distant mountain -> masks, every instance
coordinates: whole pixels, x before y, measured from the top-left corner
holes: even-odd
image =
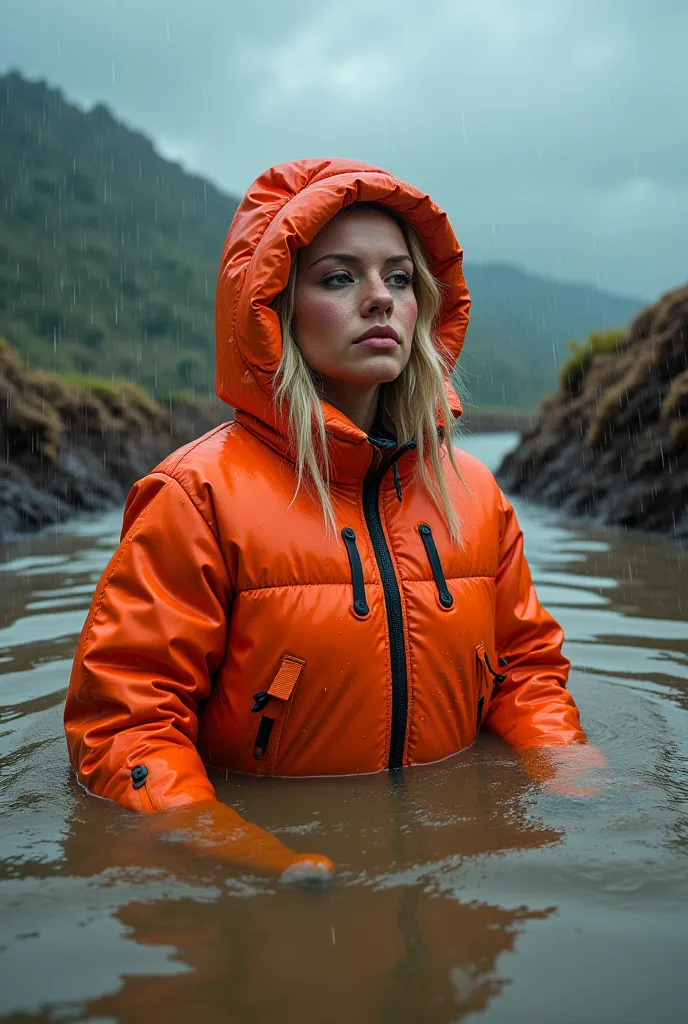
[[[216,278],[223,242],[238,201],[159,155],[146,137],[118,123],[103,104],[85,112],[66,102],[60,92],[13,72],[0,78],[0,333],[9,339],[30,367],[132,379],[162,398],[178,390],[212,391],[214,350],[213,309]],[[465,272],[474,302],[463,364],[467,390],[477,403],[529,408],[551,389],[564,356],[566,339],[584,339],[591,330],[624,325],[644,303],[608,295],[593,288],[547,280],[503,264],[468,265]]]
[[[469,394],[479,403],[526,408],[535,407],[541,398],[556,387],[559,370],[569,354],[567,340],[584,340],[592,331],[624,327],[646,302],[610,294],[587,285],[571,284],[530,273],[513,265],[499,263],[473,264],[467,261],[463,269],[472,298],[471,317],[462,359],[463,379]]]
[[[60,92],[12,73],[0,79],[0,333],[16,346],[28,366],[134,379],[161,396],[171,389],[211,386],[214,355],[213,300],[222,245],[237,203],[207,182],[159,156],[148,139],[118,123],[102,104],[87,113],[66,102]]]

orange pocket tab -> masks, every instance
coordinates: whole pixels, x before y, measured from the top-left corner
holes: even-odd
[[[298,681],[301,672],[305,662],[290,655],[285,655],[282,659],[281,665],[275,678],[267,691],[270,696],[285,701],[289,700]]]
[[[267,691],[255,696],[261,698],[262,714],[254,744],[254,757],[263,763],[258,774],[272,774],[277,763],[281,734],[290,708],[293,695],[305,661],[290,655],[284,655],[276,675]],[[262,697],[266,699],[268,703],[263,703]]]
[[[272,683],[266,692],[272,699],[265,708],[264,715],[274,719],[280,717],[284,712],[286,703],[291,699],[305,662],[290,655],[284,655],[280,667]]]

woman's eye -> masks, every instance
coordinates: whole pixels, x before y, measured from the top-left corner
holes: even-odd
[[[396,287],[406,287],[412,284],[413,279],[407,272],[399,271],[391,275],[390,278]],[[322,281],[323,284],[344,284],[351,283],[351,276],[346,272],[342,271],[331,275]]]
[[[409,274],[399,271],[401,272],[396,272],[391,276],[397,279],[397,285],[404,287],[411,285],[413,280]]]
[[[350,283],[350,279],[349,275],[345,272],[338,272],[323,280],[322,284],[339,283]]]

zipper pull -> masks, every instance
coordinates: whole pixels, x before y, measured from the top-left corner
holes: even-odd
[[[251,712],[256,713],[262,712],[272,697],[267,691],[262,691],[252,695],[255,702],[251,708]]]
[[[145,785],[149,773],[148,768],[144,765],[137,765],[131,769],[132,784],[134,789],[138,789]]]
[[[487,651],[485,651],[484,656],[485,663],[488,670],[492,675],[494,683],[498,688],[506,681],[506,676],[498,673],[492,668]]]
[[[403,495],[398,466],[398,460],[407,452],[417,447],[415,440],[411,440],[406,442],[401,446],[397,450],[390,460],[393,467],[394,484],[398,501],[401,503]]]

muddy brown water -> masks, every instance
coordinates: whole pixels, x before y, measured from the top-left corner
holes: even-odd
[[[604,794],[583,800],[555,796],[528,782],[509,748],[487,735],[451,761],[393,776],[298,780],[215,779],[220,797],[300,850],[328,853],[340,867],[336,883],[326,893],[292,889],[195,858],[178,845],[155,839],[141,819],[79,790],[68,765],[61,725],[62,703],[75,644],[97,579],[117,541],[121,515],[115,512],[0,546],[0,1019],[11,1021],[167,1022],[321,1024],[441,1024],[478,1019],[501,1024],[667,1024],[688,1020],[688,861],[686,844],[688,699],[688,584],[686,556],[671,542],[569,522],[553,512],[516,503],[541,601],[563,622],[573,669],[570,682],[591,740],[601,747],[612,765]],[[490,435],[463,442],[492,467],[514,439],[508,435]]]

